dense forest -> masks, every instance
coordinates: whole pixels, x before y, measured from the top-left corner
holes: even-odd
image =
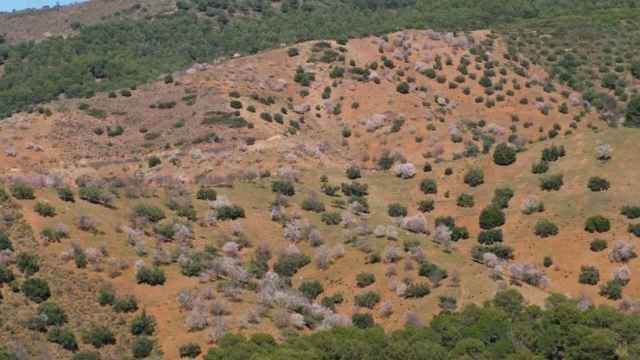
[[[268,335],[255,335],[248,339],[238,335],[228,335],[220,341],[218,348],[212,348],[206,356],[205,360],[283,359],[311,359],[315,360],[354,359],[366,360],[385,359],[411,360],[426,359],[434,360],[445,359],[576,359],[585,360],[638,359],[640,355],[640,315],[624,315],[612,308],[603,306],[580,311],[579,304],[560,295],[549,296],[545,309],[535,306],[527,306],[522,296],[516,290],[508,290],[497,294],[493,301],[482,306],[470,305],[458,313],[444,312],[434,318],[428,326],[422,327],[416,319],[411,319],[410,323],[404,330],[388,333],[371,323],[362,322],[359,327],[339,328],[306,336],[294,337],[280,346]]]
[[[117,21],[82,27],[78,35],[70,38],[54,37],[38,43],[30,42],[10,46],[0,43],[0,64],[4,63],[4,74],[0,80],[0,119],[9,116],[13,113],[32,109],[34,105],[53,100],[62,95],[69,97],[92,97],[96,92],[131,87],[154,79],[162,74],[183,68],[195,62],[202,62],[236,53],[253,53],[287,43],[324,38],[344,38],[391,32],[405,28],[430,28],[449,31],[473,30],[507,24],[526,19],[541,19],[562,14],[587,14],[599,9],[635,8],[636,0],[564,0],[560,1],[540,0],[511,0],[489,1],[465,0],[419,0],[415,1],[385,0],[372,1],[344,0],[301,2],[288,0],[283,2],[281,11],[274,11],[272,7],[256,6],[252,11],[261,12],[258,16],[246,16],[230,17],[208,5],[212,1],[179,2],[177,13],[135,21]],[[192,5],[200,6],[201,2],[209,16],[200,16],[190,11]],[[231,1],[227,1],[219,7],[228,9]]]

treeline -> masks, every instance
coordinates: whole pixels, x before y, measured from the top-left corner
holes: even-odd
[[[293,337],[279,346],[270,335],[259,334],[248,338],[237,335],[227,335],[205,356],[204,360],[243,360],[247,359],[276,360],[302,359],[311,360],[357,359],[362,360],[421,360],[474,359],[478,360],[507,359],[511,360],[560,359],[591,360],[640,359],[640,316],[624,314],[608,306],[594,307],[581,311],[577,302],[560,295],[552,295],[547,301],[545,308],[525,304],[522,296],[516,290],[508,290],[497,294],[494,300],[482,306],[469,305],[459,313],[442,313],[434,318],[427,327],[409,326],[402,330],[388,333],[376,326],[364,329],[354,327],[338,328],[309,335]]]
[[[634,6],[635,1],[611,0],[588,1],[578,0],[416,0],[376,0],[372,2],[357,0],[332,0],[327,7],[327,1],[303,2],[308,6],[292,7],[286,12],[273,12],[257,17],[235,17],[227,24],[221,24],[214,18],[197,16],[187,11],[180,11],[173,15],[142,20],[108,23],[82,27],[78,36],[66,39],[53,38],[37,43],[23,43],[10,47],[0,44],[0,63],[5,62],[4,74],[0,80],[0,119],[9,116],[14,112],[29,110],[35,105],[53,100],[62,95],[69,97],[91,97],[97,92],[129,87],[155,79],[162,74],[183,68],[195,62],[203,62],[234,53],[253,53],[287,43],[316,39],[353,37],[385,33],[407,28],[431,28],[450,31],[479,29],[529,18],[535,18],[570,12],[588,12],[598,8]]]

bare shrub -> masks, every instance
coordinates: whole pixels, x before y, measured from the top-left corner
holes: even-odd
[[[597,145],[595,150],[596,154],[596,158],[599,160],[604,161],[611,159],[612,154],[613,150],[612,146],[608,144],[601,144]]]
[[[412,327],[422,327],[424,326],[424,322],[418,314],[412,311],[408,311],[405,315],[404,318],[405,322],[405,326]]]
[[[384,249],[383,254],[383,262],[388,263],[394,263],[401,259],[402,257],[402,251],[399,247],[393,246],[388,246]]]
[[[617,240],[613,245],[611,250],[609,254],[609,260],[613,262],[626,262],[638,256],[635,252],[635,246],[622,240]]]

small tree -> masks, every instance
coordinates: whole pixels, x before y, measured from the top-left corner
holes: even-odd
[[[289,181],[275,181],[273,182],[272,183],[272,190],[274,193],[278,193],[287,196],[291,196],[295,195],[295,189],[294,184]]]
[[[398,93],[403,94],[408,94],[410,91],[410,85],[406,82],[402,82],[400,83],[399,83],[396,89]]]
[[[540,186],[542,190],[547,191],[558,191],[563,185],[563,176],[559,174],[555,174],[557,175],[553,175],[543,176],[540,180]]]
[[[606,240],[600,239],[594,239],[590,244],[590,250],[595,252],[599,252],[604,250],[606,249],[608,245]]]
[[[138,269],[136,276],[136,280],[138,284],[147,284],[153,286],[159,285],[163,285],[166,281],[166,277],[164,271],[160,268],[156,266],[150,268],[143,266]]]
[[[134,340],[132,347],[132,354],[135,359],[141,359],[145,358],[149,356],[153,350],[154,345],[153,341],[146,337],[139,337]]]
[[[146,335],[150,336],[154,334],[155,330],[156,323],[154,318],[146,313],[146,310],[141,313],[132,320],[131,327],[131,333],[136,336],[141,335]]]
[[[622,298],[622,294],[623,286],[619,281],[611,280],[601,286],[599,294],[603,296],[610,300],[618,300]]]
[[[180,346],[179,351],[179,356],[182,358],[195,358],[199,356],[202,352],[200,345],[199,345],[195,343],[189,343],[184,345]]]

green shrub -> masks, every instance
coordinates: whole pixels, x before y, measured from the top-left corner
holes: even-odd
[[[322,222],[328,225],[336,225],[340,224],[341,220],[341,214],[337,212],[326,212],[322,214],[321,219]]]
[[[116,300],[116,296],[114,291],[110,288],[106,287],[100,289],[98,296],[98,301],[101,306],[109,305],[113,305]]]
[[[410,91],[410,85],[406,82],[402,82],[398,84],[396,89],[398,93],[403,94],[408,94]]]
[[[555,175],[551,175],[543,176],[540,180],[540,186],[542,190],[547,191],[558,191],[563,185],[563,175],[557,174]]]
[[[113,196],[104,190],[100,188],[93,186],[88,186],[86,187],[81,187],[79,190],[79,197],[83,200],[90,202],[90,203],[102,205],[110,208],[113,204]]]
[[[356,283],[358,287],[363,288],[368,286],[376,282],[375,276],[373,273],[369,273],[363,272],[356,275]]]
[[[513,189],[506,187],[503,188],[498,188],[494,190],[494,196],[492,200],[492,205],[502,209],[508,208],[509,202],[514,195]]]
[[[45,319],[46,326],[60,326],[65,324],[68,320],[67,316],[64,310],[60,306],[55,303],[50,302],[46,302],[39,305],[37,310],[39,317]]]
[[[505,143],[501,143],[496,146],[494,152],[493,156],[494,162],[498,165],[503,166],[507,166],[513,164],[516,160],[516,156],[517,154],[515,149]]]
[[[467,171],[464,177],[464,183],[472,187],[475,187],[480,185],[484,183],[484,172],[479,168],[472,168]]]
[[[549,268],[547,267],[551,267],[553,265],[553,261],[551,257],[549,256],[545,256],[543,260],[543,266]]]
[[[404,298],[422,298],[430,294],[431,290],[428,284],[424,283],[417,283],[419,284],[409,283],[403,295]]]
[[[427,261],[423,261],[420,265],[418,273],[420,276],[428,278],[432,283],[437,284],[448,277],[448,273],[445,269],[441,268],[435,264]]]
[[[538,236],[544,238],[557,235],[559,231],[557,225],[547,219],[541,219],[537,221],[534,227],[534,233]]]
[[[605,297],[610,300],[618,300],[622,298],[622,294],[623,286],[619,281],[614,280],[610,280],[601,286],[599,294]]]
[[[165,219],[165,214],[163,210],[156,206],[151,205],[147,204],[138,204],[134,209],[134,214],[138,217],[143,218],[152,223],[156,223],[161,220]]]
[[[74,355],[72,359],[73,360],[100,360],[100,356],[99,353],[93,352],[80,352],[75,354]]]
[[[586,220],[585,227],[585,231],[592,233],[596,232],[601,233],[606,232],[610,230],[610,223],[609,219],[608,219],[603,216],[599,215],[594,216],[590,217]]]
[[[126,296],[120,299],[115,299],[113,306],[114,311],[118,313],[125,313],[134,312],[138,310],[138,306],[137,301],[134,296]]]
[[[66,202],[75,202],[74,194],[72,190],[71,189],[67,187],[62,187],[64,188],[60,188],[57,190],[59,199]]]
[[[287,51],[288,56],[293,57],[298,56],[299,54],[299,49],[294,47],[290,48]]]
[[[161,159],[157,156],[153,155],[155,156],[151,156],[148,160],[148,167],[151,168],[152,168],[161,164],[162,163]]]
[[[67,329],[58,328],[54,328],[49,332],[47,336],[47,340],[53,343],[55,343],[61,346],[66,350],[74,352],[78,350],[78,344],[74,335],[73,332]]]
[[[274,272],[282,276],[289,277],[293,276],[297,271],[311,262],[310,257],[302,254],[293,254],[291,255],[284,255],[278,258],[277,262],[274,265]]]
[[[225,220],[235,220],[239,218],[245,218],[245,213],[244,209],[238,206],[234,205],[226,205],[218,208],[216,216],[218,220],[224,221]]]
[[[479,224],[482,229],[487,230],[504,225],[506,218],[504,212],[499,208],[495,206],[490,206],[484,209],[483,209],[479,217]]]
[[[624,206],[621,210],[621,214],[628,218],[629,219],[633,219],[640,218],[640,206]],[[1,251],[1,247],[0,245],[0,249]]]
[[[153,341],[146,337],[139,337],[134,339],[132,347],[132,354],[135,359],[141,359],[146,358],[150,355],[153,350],[154,345]]]
[[[437,192],[437,184],[435,180],[431,179],[425,179],[421,181],[420,187],[421,191],[426,194],[436,194]]]
[[[179,351],[179,356],[182,358],[194,358],[198,357],[201,353],[202,351],[200,345],[199,345],[195,343],[190,343],[180,346]]]
[[[139,268],[136,274],[136,282],[139,284],[147,284],[153,286],[159,285],[163,285],[166,281],[166,277],[164,271],[160,268],[156,266],[148,268],[144,266]]]
[[[463,193],[462,195],[461,193],[457,199],[457,206],[465,208],[469,208],[473,207],[475,203],[474,198],[473,196],[469,194]]]
[[[559,158],[564,157],[566,153],[564,146],[560,146],[552,145],[551,147],[543,149],[542,154],[542,160],[547,162],[551,162],[559,160]]]
[[[579,277],[579,283],[584,284],[592,285],[596,285],[599,282],[600,278],[598,269],[592,266],[583,266],[582,265],[581,270]]]
[[[549,165],[547,161],[541,160],[540,161],[534,162],[532,166],[531,170],[533,174],[542,174],[547,172],[549,168]]]
[[[479,233],[478,237],[478,241],[480,244],[487,245],[491,245],[498,242],[502,242],[503,240],[503,233],[501,229],[497,228],[497,229],[484,230]]]
[[[14,250],[14,249],[13,245],[9,237],[6,233],[1,230],[0,231],[0,251],[5,250]]]
[[[35,204],[34,209],[34,211],[38,213],[40,215],[44,217],[54,217],[56,214],[56,208],[51,205],[48,203],[39,201]]]
[[[16,264],[19,270],[28,277],[38,272],[40,268],[40,261],[38,256],[34,254],[25,252],[19,252],[16,258]]]
[[[607,191],[609,189],[610,185],[609,181],[603,178],[597,177],[591,177],[589,180],[588,184],[588,188],[592,191],[597,192]]]
[[[373,318],[371,314],[361,313],[356,313],[352,315],[352,320],[353,326],[354,326],[361,329],[366,329],[375,326],[375,323]]]
[[[354,297],[354,302],[356,306],[372,309],[376,304],[380,302],[381,298],[379,293],[375,291],[368,291],[363,293],[359,294]]]
[[[628,232],[636,236],[636,237],[640,237],[640,224],[629,224],[628,228]]]
[[[355,197],[363,197],[368,195],[368,184],[363,184],[356,182],[349,183],[351,184],[343,183],[341,185],[341,189],[342,193],[346,196]]]
[[[435,207],[434,204],[434,200],[432,199],[426,199],[418,202],[417,207],[420,212],[425,213],[433,211]]]
[[[92,345],[96,348],[101,348],[108,345],[112,345],[116,343],[116,339],[112,331],[108,327],[101,325],[97,325],[93,324],[82,333],[82,339],[84,343]]]
[[[11,269],[3,265],[0,265],[0,286],[4,284],[8,284],[14,281],[15,280],[15,276]]]
[[[215,189],[206,187],[200,187],[195,197],[199,200],[215,201],[217,198],[217,193]]]
[[[10,189],[12,194],[16,199],[21,200],[31,200],[35,199],[34,191],[33,188],[25,184],[17,183],[13,185],[12,185]]]
[[[304,296],[310,300],[314,300],[325,290],[320,282],[316,280],[310,281],[303,281],[298,289]]]
[[[407,208],[404,206],[398,203],[393,203],[388,206],[388,210],[387,211],[389,216],[392,217],[403,217],[407,216]]]
[[[148,316],[145,311],[135,317],[132,321],[130,330],[132,334],[136,336],[141,335],[145,335],[150,336],[154,334],[156,324],[155,319],[149,315]]]
[[[295,188],[292,182],[288,181],[275,181],[273,182],[272,183],[272,190],[274,193],[278,193],[287,196],[291,196],[295,195]]]
[[[303,210],[317,212],[315,213],[320,213],[325,211],[325,206],[323,202],[315,196],[312,196],[305,199],[304,199],[301,206]]]
[[[602,239],[594,239],[590,244],[590,250],[595,252],[599,252],[605,250],[608,246],[607,241]]]
[[[29,278],[22,283],[21,290],[24,295],[30,300],[36,303],[42,303],[50,298],[51,294],[47,281],[37,278]]]
[[[353,165],[348,168],[347,168],[345,172],[348,179],[354,180],[357,179],[361,177],[361,171],[359,167],[354,165]]]

